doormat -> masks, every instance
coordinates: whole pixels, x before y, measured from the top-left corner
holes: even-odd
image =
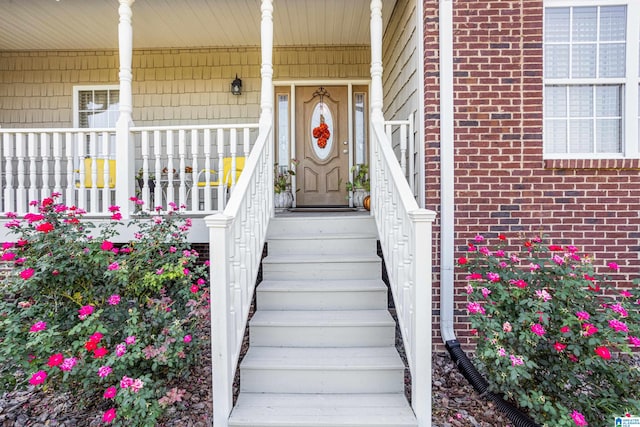
[[[361,209],[348,207],[297,207],[295,208],[291,208],[285,209],[289,212],[320,212],[324,213],[339,212],[356,212],[361,211]]]

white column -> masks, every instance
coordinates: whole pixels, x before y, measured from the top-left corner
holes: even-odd
[[[371,40],[371,67],[370,71],[372,80],[371,87],[371,108],[372,120],[383,120],[382,112],[383,104],[383,96],[382,75],[383,71],[382,60],[382,45],[383,35],[382,12],[382,0],[372,0],[370,4],[371,14],[370,30]]]
[[[273,0],[262,0],[261,9],[262,14],[261,25],[261,50],[262,54],[261,77],[262,81],[261,92],[261,102],[260,133],[269,132],[273,125],[274,94],[273,91],[273,66],[272,62],[273,40]],[[266,178],[269,183],[267,188],[273,198],[273,167],[267,168],[267,174]],[[273,164],[273,148],[267,151],[267,160],[269,164]],[[271,217],[276,213],[273,207],[273,203],[271,203]],[[271,136],[272,143],[273,145],[273,136]]]
[[[273,0],[262,0],[261,9],[262,14],[261,25],[261,51],[262,55],[261,74],[262,85],[261,88],[261,114],[267,113],[273,115],[273,85],[272,81],[273,77],[272,53],[273,49]]]
[[[118,28],[119,38],[119,52],[120,66],[119,77],[120,81],[119,100],[119,116],[116,126],[116,204],[121,207],[123,218],[127,219],[132,211],[129,197],[133,196],[135,191],[135,167],[134,163],[135,159],[134,144],[129,139],[130,134],[129,130],[132,125],[132,36],[132,13],[131,6],[135,0],[118,0],[120,5],[118,10],[120,19]]]

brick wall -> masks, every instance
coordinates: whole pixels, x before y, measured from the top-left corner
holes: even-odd
[[[601,265],[614,259],[622,266],[617,277],[621,286],[630,286],[630,279],[638,277],[640,269],[640,162],[636,160],[544,160],[542,148],[542,42],[543,2],[539,0],[454,0],[455,209],[455,232],[456,258],[462,255],[467,242],[478,233],[489,237],[503,232],[515,242],[520,235],[530,236],[543,233],[556,244],[573,244],[594,255]],[[425,5],[425,112],[426,188],[427,208],[439,211],[440,196],[439,131],[438,1],[426,0]],[[473,349],[470,336],[460,269],[456,271],[456,332],[463,346]],[[434,233],[435,263],[434,301],[439,314],[439,219]],[[436,315],[434,343],[442,350],[438,319]]]

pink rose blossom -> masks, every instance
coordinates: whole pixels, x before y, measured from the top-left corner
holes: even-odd
[[[74,357],[70,357],[72,358],[66,358],[60,366],[61,371],[71,371],[76,364],[78,360]]]
[[[134,393],[135,393],[139,392],[143,387],[144,384],[142,380],[138,378],[132,381],[131,388]]]
[[[3,253],[1,258],[3,262],[4,261],[11,261],[15,259],[16,258],[16,254],[12,252],[7,252]]]
[[[471,302],[472,303],[468,303],[467,308],[469,312],[469,313],[473,314],[478,313],[485,314],[485,310],[483,306],[479,303]]]
[[[539,270],[542,267],[538,264],[533,264],[532,262],[529,266],[529,268],[531,272]]]
[[[619,314],[623,317],[627,317],[628,315],[628,313],[624,307],[619,303],[609,306],[610,309]]]
[[[587,312],[583,311],[579,311],[575,313],[577,317],[580,321],[584,321],[589,320],[590,316]]]
[[[607,360],[611,359],[611,355],[609,349],[605,346],[601,346],[599,347],[598,347],[594,350],[596,354],[602,358],[602,359]]]
[[[122,343],[121,343],[117,345],[116,348],[115,352],[117,357],[122,357],[126,352],[126,345]]]
[[[101,245],[101,250],[105,251],[109,251],[113,249],[114,246],[112,242],[107,240],[105,240]]]
[[[123,389],[125,389],[129,387],[133,384],[133,379],[126,376],[123,376],[120,383],[120,387]]]
[[[511,355],[510,358],[512,365],[512,366],[523,365],[524,363],[523,359],[520,357],[516,357],[518,356]]]
[[[107,424],[114,420],[117,416],[116,408],[110,408],[110,409],[106,411],[103,415],[102,421]]]
[[[112,271],[117,270],[120,268],[118,262],[113,262],[108,266],[108,270]]]
[[[628,337],[629,341],[629,344],[633,346],[640,347],[640,338],[634,336],[630,336]]]
[[[544,328],[541,324],[535,324],[531,326],[531,331],[535,334],[539,336],[544,336],[546,332]]]
[[[626,298],[631,297],[632,295],[631,293],[625,290],[624,290],[620,292],[620,295]]]
[[[505,357],[506,355],[506,351],[503,347],[499,348],[497,354],[501,357]]]
[[[569,326],[562,326],[560,329],[561,333],[569,333],[570,331],[570,330]]]
[[[544,289],[542,290],[536,290],[536,296],[540,299],[541,299],[545,302],[546,302],[552,299],[551,295],[545,290]]]
[[[492,282],[498,282],[500,279],[500,275],[497,273],[492,272],[488,272],[487,274],[487,278]]]
[[[555,350],[558,352],[562,352],[567,346],[567,345],[560,343],[556,341],[554,345]]]
[[[20,277],[25,280],[26,280],[32,277],[33,276],[35,272],[33,268],[28,268],[20,272]]]
[[[97,343],[102,339],[104,335],[102,333],[98,332],[96,332],[89,337],[89,341],[91,341],[95,343]]]
[[[33,332],[33,333],[42,331],[46,329],[47,325],[47,323],[42,321],[38,321],[32,325],[29,331],[29,332]]]
[[[205,266],[208,267],[210,266],[210,260],[206,260],[204,263]]]
[[[58,366],[62,364],[64,360],[64,357],[62,353],[58,353],[49,357],[47,364],[48,366],[52,368],[56,366]]]
[[[129,337],[125,338],[125,342],[127,345],[131,345],[135,344],[136,340],[136,337],[134,336],[127,336]]]
[[[607,264],[610,269],[615,271],[619,271],[620,268],[618,264],[614,262],[611,262]]]
[[[571,415],[572,418],[576,426],[580,427],[587,426],[588,424],[583,414],[574,410]]]
[[[514,280],[516,279],[512,279],[508,282],[511,284],[519,288],[523,289],[527,287],[527,283],[522,279]]]
[[[474,288],[473,287],[471,284],[467,284],[465,287],[466,293],[469,294],[473,293]]]
[[[508,333],[512,331],[512,325],[508,322],[504,322],[502,327],[504,332],[507,333]]]
[[[595,334],[599,329],[593,325],[588,323],[584,323],[586,324],[583,324],[584,334],[584,336],[589,336]]]
[[[553,262],[554,262],[559,265],[561,265],[565,263],[564,258],[556,254],[552,257]]]
[[[486,299],[491,292],[488,288],[484,287],[481,291],[484,298]]]
[[[47,378],[47,374],[45,371],[41,370],[39,371],[38,371],[32,375],[29,381],[29,383],[35,386],[35,385],[39,385],[43,383],[46,379]]]
[[[192,336],[190,335],[185,335],[183,339],[183,342],[186,343],[190,343],[192,340]]]
[[[90,315],[94,312],[94,307],[90,305],[88,305],[81,307],[78,311],[79,315],[78,317],[82,320],[84,320]]]
[[[109,297],[108,302],[109,305],[118,305],[120,302],[121,298],[118,294],[114,294]]]
[[[617,332],[628,332],[628,326],[623,322],[616,319],[612,319],[608,321],[609,327],[610,327],[616,331]]]
[[[116,387],[111,386],[105,390],[103,397],[106,399],[112,399],[116,396],[117,392],[117,391]]]
[[[101,366],[98,370],[98,376],[102,378],[104,378],[108,376],[112,371],[112,368],[109,366],[104,365],[106,366]]]
[[[484,236],[483,236],[479,234],[477,234],[474,239],[475,242],[480,242],[484,241]]]

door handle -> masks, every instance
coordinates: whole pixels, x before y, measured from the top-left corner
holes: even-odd
[[[348,149],[344,149],[343,152],[344,154],[348,154]]]
[[[348,145],[348,141],[344,141],[343,144],[344,145]]]

